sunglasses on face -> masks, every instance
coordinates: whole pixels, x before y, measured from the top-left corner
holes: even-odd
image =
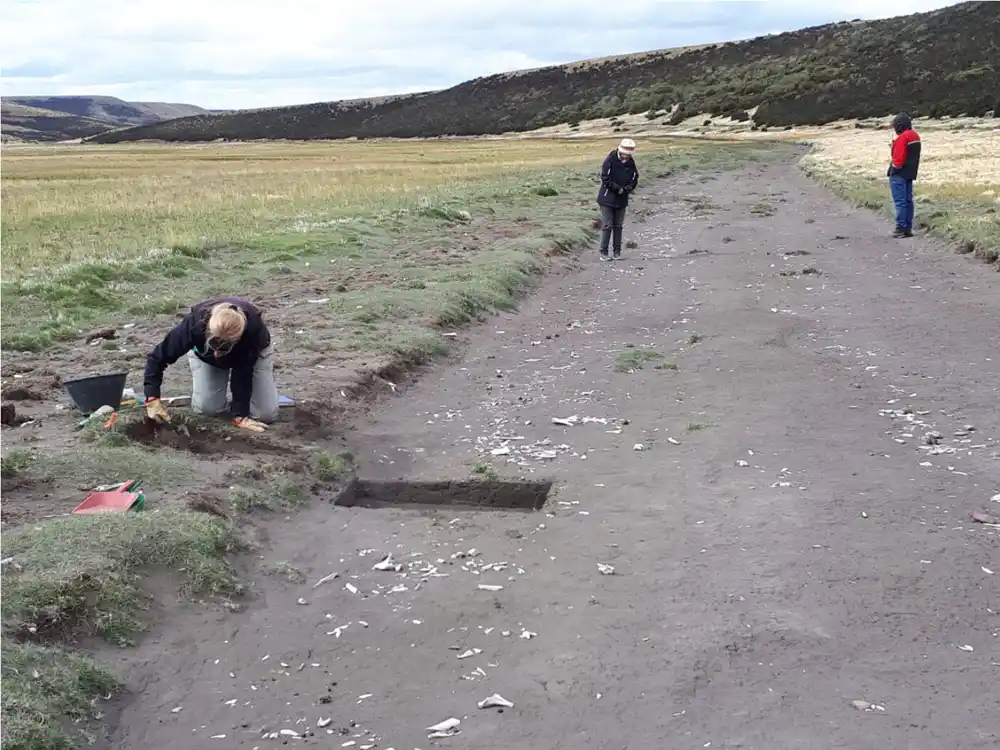
[[[211,336],[206,341],[206,345],[209,350],[220,355],[225,355],[231,352],[237,342],[217,336]]]

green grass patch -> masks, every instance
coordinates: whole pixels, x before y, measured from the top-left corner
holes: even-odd
[[[290,478],[281,475],[273,477],[261,485],[232,487],[229,496],[229,509],[236,514],[247,515],[256,510],[292,510],[303,506],[308,503],[310,496],[307,489]]]
[[[261,570],[266,575],[284,578],[288,583],[299,584],[306,582],[306,577],[301,570],[287,561],[277,561],[275,562],[262,565]]]
[[[25,472],[30,466],[33,461],[33,455],[31,451],[24,449],[11,449],[8,453],[0,458],[0,476],[7,478],[13,478]]]
[[[317,452],[313,457],[313,472],[320,481],[330,482],[337,481],[347,476],[354,471],[355,463],[353,455],[348,452],[333,454],[326,452]]]
[[[683,196],[680,200],[688,205],[691,210],[696,213],[706,213],[714,210],[718,208],[707,196],[699,195],[692,195],[690,196]]]
[[[499,479],[499,475],[495,468],[483,462],[479,462],[474,465],[471,472],[473,477],[487,481],[495,481]]]
[[[621,373],[629,373],[643,370],[647,365],[651,365],[654,369],[677,369],[673,364],[666,361],[665,357],[654,349],[646,348],[634,348],[621,352],[617,357],[614,364],[614,371]]]
[[[21,571],[4,575],[3,619],[6,632],[16,635],[43,635],[77,631],[95,633],[116,644],[129,644],[143,626],[140,617],[147,598],[141,587],[144,572],[156,568],[177,572],[182,594],[231,594],[240,591],[240,585],[224,554],[243,548],[243,540],[235,529],[211,516],[168,506],[162,510],[91,516],[69,516],[9,531],[4,536],[4,556],[13,556]]]
[[[752,215],[763,217],[769,217],[775,215],[776,209],[772,204],[762,201],[752,205],[749,210]]]
[[[18,642],[4,637],[2,648],[3,676],[2,707],[2,745],[5,750],[67,750],[92,744],[95,738],[87,726],[97,721],[99,714],[92,701],[121,689],[121,682],[107,670],[87,656],[54,646]]]
[[[87,656],[38,640],[74,634],[95,634],[117,645],[129,645],[144,627],[141,617],[149,599],[143,588],[143,577],[152,570],[167,570],[177,576],[180,595],[235,595],[243,589],[225,555],[244,547],[244,541],[235,529],[214,517],[174,507],[157,511],[95,516],[70,516],[20,528],[4,534],[3,554],[16,562],[4,574],[2,609],[3,623],[3,748],[30,750],[62,750],[87,745],[93,738],[87,732],[87,720],[96,719],[91,700],[120,688],[117,679]]]
[[[84,440],[91,434],[96,443],[69,450],[41,450],[32,452],[30,462],[23,463],[21,470],[30,476],[43,482],[66,483],[82,487],[90,487],[138,478],[142,479],[145,487],[153,485],[163,487],[191,480],[192,474],[191,457],[182,453],[166,450],[156,450],[132,443],[127,437],[115,431],[99,435],[93,430],[83,433]]]

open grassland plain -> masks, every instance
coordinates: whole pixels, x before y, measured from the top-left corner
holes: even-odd
[[[189,147],[10,147],[3,152],[3,390],[5,403],[17,406],[3,430],[3,747],[12,750],[81,746],[100,735],[101,698],[120,686],[119,678],[69,645],[82,636],[128,645],[145,626],[144,610],[154,601],[165,605],[180,595],[230,606],[254,575],[283,571],[282,561],[262,561],[253,553],[256,530],[307,501],[333,498],[354,469],[343,435],[354,406],[375,394],[392,394],[414,366],[448,353],[462,326],[497,310],[512,310],[543,272],[573,264],[572,251],[593,242],[598,167],[616,139],[224,144]],[[300,402],[263,436],[237,434],[226,423],[174,410],[174,425],[156,431],[144,424],[140,410],[123,408],[114,426],[78,425],[81,416],[70,408],[59,382],[75,376],[122,371],[137,391],[147,351],[192,303],[219,292],[244,296],[262,306],[276,344],[278,387]],[[645,140],[640,160],[644,186],[679,169],[720,171],[771,156],[770,145]],[[106,518],[67,515],[94,485],[141,478],[146,497],[144,511]],[[167,371],[166,395],[186,395],[190,378],[183,362]],[[632,208],[632,221],[644,221],[642,187]],[[172,571],[170,576],[149,576],[155,567]]]

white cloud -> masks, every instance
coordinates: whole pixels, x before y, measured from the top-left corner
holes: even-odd
[[[744,37],[833,21],[899,15],[899,3],[882,0],[829,2],[818,12],[797,1],[741,2],[638,0],[612,7],[604,0],[424,0],[371,0],[358,4],[344,0],[286,0],[280,3],[253,3],[243,0],[0,0],[3,24],[0,34],[0,66],[3,94],[106,94],[134,100],[180,101],[221,108],[267,106],[408,92],[444,87],[485,74],[591,57]],[[906,5],[907,13],[933,9],[954,3],[919,0]]]

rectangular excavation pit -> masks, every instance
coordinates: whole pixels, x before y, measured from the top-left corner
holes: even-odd
[[[419,481],[395,480],[391,481],[355,479],[334,502],[335,506],[374,508],[454,508],[459,509],[537,511],[543,507],[554,482],[549,480],[527,481],[513,480],[507,481],[463,480]]]

